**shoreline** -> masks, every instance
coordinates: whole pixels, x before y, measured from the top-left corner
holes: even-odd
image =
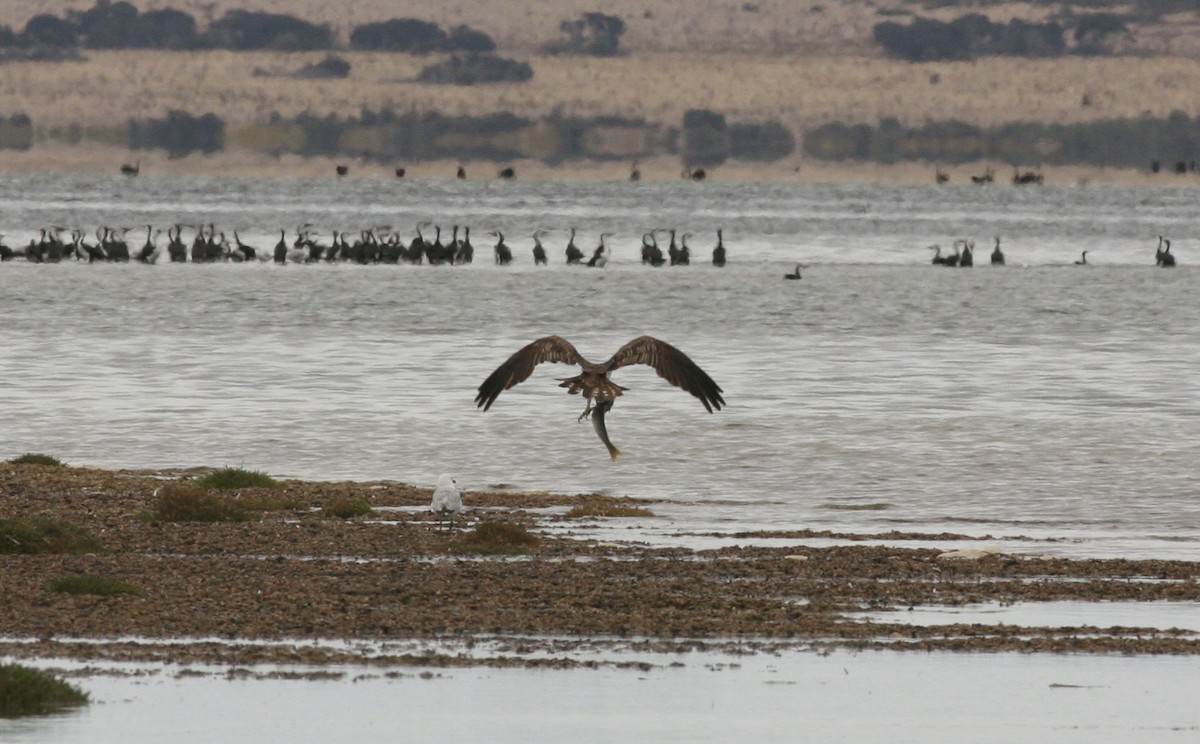
[[[348,169],[345,181],[394,181],[399,182],[453,180],[458,165],[463,164],[469,181],[498,181],[498,171],[506,166],[514,167],[515,180],[535,182],[630,182],[631,161],[574,161],[553,166],[533,159],[507,162],[444,160],[389,164],[328,157],[272,156],[240,150],[170,159],[160,151],[129,151],[122,148],[87,145],[40,146],[27,151],[0,150],[0,175],[108,175],[122,179],[121,165],[138,163],[141,176],[291,179],[338,179],[335,168],[344,164]],[[707,176],[697,187],[709,184],[789,183],[808,184],[934,185],[937,170],[950,177],[940,188],[1010,188],[1010,166],[986,162],[951,165],[917,162],[888,165],[871,163],[790,159],[773,163],[734,161],[706,170]],[[1046,186],[1200,187],[1196,174],[1152,173],[1147,170],[1076,166],[1043,168]],[[680,161],[672,155],[638,161],[641,183],[664,183],[682,180]],[[979,185],[970,180],[990,166],[998,175],[993,184]],[[403,179],[396,178],[394,168],[402,166],[407,170]]]
[[[362,648],[333,647],[326,641],[355,641],[380,647],[368,660],[381,666],[546,666],[538,651],[557,650],[564,666],[583,664],[571,651],[639,642],[670,652],[704,647],[730,653],[780,650],[884,649],[1200,655],[1200,631],[1157,628],[990,625],[983,634],[976,624],[923,625],[860,617],[864,607],[879,615],[920,607],[1057,602],[1200,602],[1200,563],[1170,560],[1068,559],[987,551],[953,551],[956,542],[978,536],[895,534],[894,546],[770,547],[774,532],[749,536],[767,544],[696,550],[575,537],[589,525],[635,520],[653,525],[655,502],[607,496],[492,491],[464,493],[469,524],[453,532],[442,530],[427,509],[431,489],[392,483],[282,481],[276,489],[241,489],[231,498],[278,504],[239,522],[175,522],[151,517],[161,488],[192,488],[197,471],[123,471],[0,463],[0,520],[45,516],[70,522],[93,533],[104,548],[81,554],[0,554],[0,655],[6,658],[237,665],[276,663],[327,665],[364,661]],[[48,588],[55,576],[108,576],[139,587],[141,595],[102,596],[61,594]],[[480,523],[502,523],[535,536],[536,542],[494,554],[471,548]],[[456,652],[454,645],[485,637],[511,639],[522,650],[475,658]],[[417,654],[400,648],[408,641],[449,638],[451,648]],[[327,511],[336,500],[364,503],[371,511],[343,519]],[[946,551],[904,547],[904,541],[934,537]]]

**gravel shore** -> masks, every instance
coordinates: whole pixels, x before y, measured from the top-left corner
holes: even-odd
[[[431,490],[397,483],[283,482],[268,495],[287,506],[261,512],[247,522],[160,522],[152,516],[158,489],[203,471],[142,472],[5,464],[0,465],[0,520],[43,516],[72,522],[97,536],[105,550],[84,554],[0,554],[0,657],[231,664],[277,663],[414,665],[574,665],[569,649],[643,644],[656,649],[887,648],[937,650],[1200,654],[1200,637],[1190,631],[1135,628],[940,625],[935,627],[863,621],[848,613],[979,603],[1200,601],[1200,564],[1185,561],[1074,560],[993,553],[970,559],[945,557],[940,550],[903,548],[904,532],[887,536],[900,546],[769,547],[772,538],[804,533],[746,535],[757,547],[691,550],[573,538],[572,529],[615,518],[653,522],[654,502],[600,496],[498,491],[465,493],[470,526],[445,531],[426,510]],[[537,543],[494,555],[472,543],[473,527],[483,522],[518,525],[537,537]],[[141,595],[93,596],[53,592],[52,579],[83,573],[132,583]],[[505,639],[509,653],[488,655],[404,649],[396,643],[445,640],[465,648],[481,638]],[[337,499],[364,502],[372,511],[348,520],[324,510]],[[267,488],[229,494],[240,499],[263,498]],[[936,536],[951,551],[964,535]],[[609,517],[631,507],[642,510],[640,517]]]

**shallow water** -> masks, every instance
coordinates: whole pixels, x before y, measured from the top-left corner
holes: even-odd
[[[1191,742],[1200,730],[1200,710],[1194,705],[1194,659],[873,652],[799,653],[732,657],[699,653],[631,656],[653,667],[645,671],[609,668],[551,671],[466,668],[409,670],[389,679],[373,668],[337,668],[345,677],[328,681],[227,678],[225,669],[197,669],[202,675],[178,675],[175,668],[140,677],[91,676],[82,682],[96,702],[81,711],[36,720],[0,721],[0,738],[12,744],[163,740],[185,744],[223,740],[253,744],[286,741],[394,742],[399,741],[724,741],[818,741],[979,742]]]
[[[1010,625],[1029,627],[1062,627],[1089,626],[1101,628],[1152,628],[1160,630],[1176,629],[1200,634],[1200,602],[1153,602],[1117,601],[1110,602],[1047,601],[1048,602],[987,603],[956,606],[921,606],[895,611],[854,613],[851,617],[875,622],[914,625],[922,627],[953,624]]]
[[[1200,361],[1200,314],[1187,241],[1177,240],[1178,270],[1158,270],[1151,259],[1158,231],[1179,236],[1194,217],[1190,190],[667,184],[571,184],[47,178],[0,179],[1,230],[17,245],[39,226],[209,222],[269,248],[271,230],[311,220],[322,230],[437,220],[507,230],[518,263],[495,267],[480,236],[475,264],[467,267],[211,265],[0,265],[0,405],[8,421],[0,457],[44,451],[76,464],[122,467],[233,465],[311,479],[390,479],[430,485],[447,470],[468,490],[496,485],[671,499],[658,534],[800,528],[864,531],[954,532],[992,537],[1051,538],[1056,554],[1200,558],[1200,502],[1195,499],[1200,400],[1190,375]],[[545,364],[483,414],[471,401],[481,380],[520,345],[551,332],[565,336],[595,360],[641,332],[668,340],[693,357],[724,389],[728,408],[712,415],[644,367],[622,368],[615,379],[630,389],[608,417],[609,434],[625,454],[611,463],[587,423],[575,422],[582,405],[555,386],[567,367]],[[550,239],[552,266],[535,269],[528,257],[529,231],[577,225],[585,251],[601,229],[618,233],[609,267],[595,271],[561,264],[562,233]],[[665,224],[705,235],[696,265],[654,270],[637,264],[639,233]],[[927,243],[977,237],[980,266],[956,270],[929,266]],[[724,226],[731,264],[721,271],[703,263],[716,226]],[[986,266],[988,235],[1003,234],[1010,265]],[[799,283],[779,279],[796,259],[810,263]],[[1090,246],[1091,267],[1072,266],[1078,247]]]
[[[472,225],[478,261],[470,267],[0,265],[0,409],[7,415],[0,460],[31,451],[58,455],[72,464],[140,468],[235,465],[309,479],[391,479],[430,486],[447,470],[468,490],[495,486],[664,498],[652,519],[615,520],[575,531],[581,536],[705,547],[735,543],[828,544],[836,541],[733,537],[733,533],[764,529],[968,534],[946,546],[1077,556],[1200,558],[1200,513],[1194,464],[1200,454],[1200,398],[1190,376],[1200,360],[1200,315],[1186,234],[1194,223],[1194,191],[1186,189],[976,188],[691,184],[568,184],[45,177],[0,177],[0,231],[19,246],[45,225],[94,226],[210,222],[266,249],[279,229],[313,221],[322,232],[389,223],[405,231],[422,219]],[[1198,730],[1191,659],[797,652],[782,655],[641,657],[653,670],[432,670],[432,680],[350,668],[342,681],[230,680],[155,667],[147,677],[88,676],[82,684],[99,702],[84,711],[37,721],[0,722],[4,742],[195,741],[527,739],[650,740],[856,740],[941,741],[1192,741]],[[614,463],[554,381],[566,368],[546,365],[482,414],[471,401],[481,380],[520,345],[550,332],[564,335],[594,360],[647,332],[683,348],[723,386],[729,407],[713,415],[644,368],[622,369],[616,380],[631,389],[608,417],[610,435],[625,454]],[[636,263],[640,234],[661,225],[694,232],[695,266],[651,270]],[[603,271],[565,267],[560,257],[569,225],[589,252],[600,231],[615,231],[613,259]],[[928,244],[975,238],[980,266],[967,270],[933,268]],[[486,230],[504,229],[518,262],[502,269],[489,262]],[[1158,233],[1176,236],[1177,270],[1156,270],[1151,258]],[[552,227],[550,268],[531,266],[528,233]],[[720,271],[704,263],[718,227],[724,227],[731,265]],[[1134,610],[1139,626],[1171,625],[1177,606]],[[986,266],[992,235],[1002,235],[1008,266]],[[1113,612],[1083,608],[1071,622],[1104,622]],[[797,260],[808,264],[800,283],[780,280]],[[1072,264],[1087,248],[1090,267]]]

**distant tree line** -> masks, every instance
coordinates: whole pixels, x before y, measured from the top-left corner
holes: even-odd
[[[328,24],[316,24],[285,14],[240,10],[230,10],[201,31],[194,17],[184,11],[170,8],[142,12],[125,0],[97,0],[92,9],[67,12],[64,17],[44,13],[32,17],[19,32],[7,26],[0,26],[0,48],[27,48],[38,47],[104,49],[130,49],[145,48],[183,50],[206,49],[307,51],[335,49],[334,32]],[[414,19],[404,18],[354,27],[350,35],[350,47],[354,49],[414,52],[491,52],[497,47],[486,33],[462,25],[445,33],[437,25]]]
[[[455,54],[444,60],[425,67],[418,75],[418,82],[434,84],[470,85],[507,82],[525,82],[533,77],[533,69],[528,63],[507,59],[491,54],[471,54],[461,55]]]
[[[11,149],[28,150],[33,144],[33,128],[31,118],[22,112],[9,117],[0,117],[0,149]]]
[[[874,38],[891,57],[917,62],[966,60],[990,56],[1054,57],[1073,52],[1080,54],[1109,54],[1116,40],[1129,33],[1129,27],[1121,17],[1107,12],[1083,16],[1077,21],[1074,31],[1074,47],[1068,47],[1065,28],[1058,22],[1033,23],[1015,18],[1006,23],[996,23],[981,14],[969,14],[948,22],[916,17],[907,26],[891,21],[876,24],[873,29]]]
[[[575,19],[562,20],[559,27],[564,36],[563,40],[550,44],[546,49],[547,53],[601,56],[616,56],[619,52],[619,41],[625,30],[624,21],[618,17],[598,12],[588,12]]]
[[[1111,119],[1071,124],[1010,123],[993,127],[980,127],[953,120],[930,123],[910,128],[891,118],[882,120],[877,126],[832,123],[804,133],[803,148],[808,155],[826,160],[856,160],[890,163],[917,160],[947,163],[962,163],[984,160],[1009,163],[1014,165],[1036,163],[1051,165],[1077,164],[1110,167],[1142,168],[1155,160],[1170,163],[1200,160],[1200,120],[1177,111],[1164,118]]]
[[[197,115],[175,109],[162,117],[131,118],[123,125],[95,131],[75,125],[50,132],[49,138],[73,144],[92,138],[123,144],[133,150],[165,150],[169,158],[185,157],[194,153],[211,154],[234,146],[274,155],[349,157],[381,162],[462,159],[505,161],[530,157],[550,164],[573,160],[627,160],[665,154],[680,155],[690,164],[718,165],[729,158],[762,161],[777,160],[794,152],[796,138],[779,122],[726,122],[723,115],[698,110],[690,112],[681,128],[621,117],[567,117],[557,114],[535,120],[504,111],[480,116],[450,116],[437,112],[399,112],[390,108],[377,111],[365,108],[355,115],[304,113],[294,117],[273,116],[266,122],[231,128],[214,112]],[[35,128],[27,115],[0,118],[0,148],[29,148],[35,141]]]
[[[182,111],[172,110],[162,119],[131,119],[128,125],[128,145],[131,150],[164,149],[170,158],[184,157],[194,152],[212,154],[223,149],[225,142],[225,122],[215,114],[207,113],[198,117]]]
[[[486,53],[496,50],[495,42],[486,34],[463,25],[454,28],[448,34],[435,24],[409,18],[403,18],[366,24],[355,28],[350,35],[350,43],[353,48],[363,50],[390,51],[416,53],[441,52],[459,52]]]
[[[534,120],[503,111],[483,116],[449,116],[436,112],[398,112],[390,108],[377,111],[365,108],[355,116],[304,114],[289,119],[275,114],[267,121],[230,130],[218,115],[172,111],[162,118],[130,119],[121,131],[129,149],[162,149],[171,157],[183,157],[196,152],[210,154],[232,146],[278,155],[355,157],[382,162],[446,159],[510,160],[529,157],[552,163],[583,159],[618,160],[666,154],[678,155],[687,167],[716,167],[731,158],[746,161],[779,161],[795,152],[796,136],[779,122],[727,122],[723,114],[700,109],[687,111],[679,128],[622,117],[567,117],[557,114]],[[911,160],[955,164],[983,161],[1030,164],[1143,168],[1154,162],[1172,164],[1200,162],[1200,120],[1177,110],[1166,117],[1100,120],[1068,125],[1021,122],[983,128],[952,119],[908,128],[892,117],[880,121],[878,125],[831,123],[803,133],[803,152],[822,160],[857,160],[892,164]],[[29,149],[36,140],[31,117],[19,114],[0,119],[0,149]],[[90,135],[74,125],[55,138],[76,144]]]
[[[685,167],[716,167],[731,157],[742,160],[759,161],[775,161],[787,156],[795,150],[796,142],[792,132],[778,122],[728,124],[723,114],[703,109],[693,109],[685,112],[683,120],[683,139],[682,156]]]
[[[319,62],[308,64],[293,73],[292,77],[303,79],[336,79],[349,77],[351,70],[351,64],[343,58],[333,55],[328,55]]]

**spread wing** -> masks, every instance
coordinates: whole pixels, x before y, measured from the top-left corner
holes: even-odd
[[[709,412],[721,409],[725,402],[722,396],[722,389],[693,361],[683,352],[667,343],[649,336],[641,336],[622,346],[602,367],[607,372],[631,364],[643,364],[653,367],[659,376],[701,400]]]
[[[497,368],[479,387],[475,402],[486,411],[502,392],[528,379],[537,365],[546,362],[577,364],[586,363],[571,343],[559,336],[548,336],[532,342],[516,352]]]

